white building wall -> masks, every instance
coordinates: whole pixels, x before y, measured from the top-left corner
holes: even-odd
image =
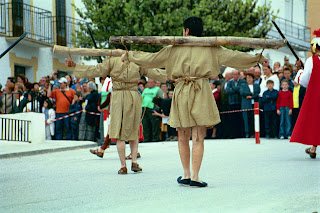
[[[9,61],[9,55],[8,52],[5,56],[0,59],[0,82],[2,85],[2,89],[4,88],[7,78],[7,77],[11,76],[11,71]],[[0,41],[1,53],[9,47],[10,45],[5,39],[4,37],[0,37]]]

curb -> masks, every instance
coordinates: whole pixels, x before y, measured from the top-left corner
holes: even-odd
[[[16,158],[30,156],[44,154],[53,153],[58,152],[75,150],[80,149],[88,148],[97,147],[97,144],[89,144],[85,145],[81,145],[79,146],[67,147],[56,148],[37,150],[23,152],[20,152],[5,154],[0,155],[0,159]]]

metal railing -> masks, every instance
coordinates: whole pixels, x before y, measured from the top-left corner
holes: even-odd
[[[29,135],[30,125],[31,121],[15,119],[5,118],[0,118],[1,122],[0,123],[2,131],[0,137],[1,135],[0,140],[12,141],[16,141],[27,142],[31,143]]]
[[[76,19],[72,17],[65,16],[65,17],[54,16],[53,19],[52,18],[54,24],[52,25],[56,26],[56,34],[57,36],[55,44],[59,45],[68,46],[74,46],[74,42],[73,38],[78,34],[76,33],[80,31],[80,23],[84,23],[85,22],[79,19]]]
[[[309,45],[310,37],[310,28],[304,25],[299,24],[283,18],[278,17],[275,21],[283,33],[290,42],[294,44],[298,47],[300,46],[300,48],[305,49],[305,48],[309,49],[310,43]],[[268,36],[275,38],[281,38],[280,34],[278,32],[274,26],[273,26],[269,33],[268,32]]]
[[[81,29],[79,24],[82,20],[66,16],[64,17],[60,17],[52,16],[52,12],[44,9],[33,6],[28,4],[16,2],[16,3],[0,3],[0,33],[5,34],[9,37],[18,37],[26,32],[28,33],[27,37],[32,39],[50,44],[58,44],[68,46],[73,46],[73,38],[75,33]],[[57,26],[57,17],[59,20]],[[8,26],[10,22],[12,26]]]
[[[1,113],[7,114],[11,114],[25,112],[41,112],[40,101],[41,97],[42,97],[41,93],[37,92],[27,92],[26,94],[14,93],[7,94],[5,93],[2,94],[2,102],[4,106],[1,107]],[[29,95],[30,93],[30,97],[28,97]],[[28,99],[31,98],[31,100]]]

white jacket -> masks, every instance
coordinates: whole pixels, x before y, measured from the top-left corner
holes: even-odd
[[[49,115],[48,121],[47,119],[46,121],[50,127],[51,136],[52,135],[54,135],[55,131],[55,123],[54,125],[55,115],[56,117],[54,109],[49,109],[48,113]],[[44,112],[44,106],[42,111]]]

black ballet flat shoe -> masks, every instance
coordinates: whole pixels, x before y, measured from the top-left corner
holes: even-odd
[[[192,181],[191,179],[190,183],[190,187],[206,187],[209,185],[205,182],[200,181],[202,182],[195,181]]]
[[[177,181],[179,184],[189,186],[190,184],[191,179],[190,178],[188,179],[182,179],[182,176],[181,176],[177,178]]]

